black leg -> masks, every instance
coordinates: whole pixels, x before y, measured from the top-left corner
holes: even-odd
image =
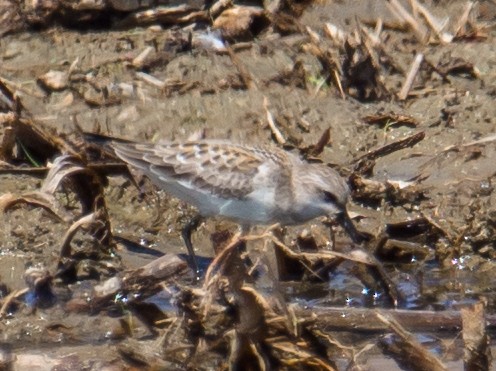
[[[204,219],[201,215],[196,215],[186,224],[182,230],[182,237],[187,248],[191,264],[194,270],[196,275],[199,276],[199,269],[198,264],[194,250],[192,245],[191,238],[192,233],[196,230]]]
[[[370,236],[357,230],[349,216],[347,212],[345,211],[338,215],[337,219],[339,222],[350,236],[354,242],[358,244],[370,240]]]

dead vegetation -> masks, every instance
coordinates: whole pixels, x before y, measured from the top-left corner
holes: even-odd
[[[28,4],[5,2],[2,6],[13,17],[1,26],[0,34],[5,35],[36,27],[48,28],[73,22],[76,28],[107,27],[123,30],[144,26],[170,28],[142,50],[134,50],[85,68],[78,58],[36,77],[37,91],[0,76],[1,174],[44,179],[34,191],[4,192],[0,197],[0,210],[5,216],[20,209],[28,216],[40,208],[48,222],[62,226],[64,231],[48,264],[36,262],[36,255],[25,262],[22,289],[0,285],[0,317],[30,321],[26,314],[63,306],[65,313],[120,318],[108,330],[118,352],[103,366],[152,369],[311,369],[317,370],[362,369],[372,348],[383,352],[407,370],[446,369],[444,360],[430,352],[412,333],[445,329],[454,340],[460,331],[464,344],[464,362],[467,369],[490,369],[489,331],[494,330],[494,302],[482,301],[459,310],[409,310],[408,295],[398,283],[398,272],[413,262],[460,267],[470,253],[474,270],[485,268],[492,273],[496,230],[494,206],[481,216],[481,203],[494,194],[494,169],[463,209],[463,227],[443,215],[441,205],[432,202],[428,180],[448,161],[470,162],[494,154],[495,134],[475,135],[475,140],[464,140],[426,155],[414,151],[428,136],[425,123],[401,110],[401,106],[441,90],[454,108],[461,91],[455,79],[483,80],[475,62],[447,54],[436,63],[429,51],[452,44],[482,42],[490,37],[494,22],[480,20],[481,5],[467,1],[461,14],[448,20],[435,17],[426,5],[412,0],[407,8],[398,1],[385,1],[396,22],[359,20],[347,31],[326,21],[321,29],[303,24],[302,17],[309,6],[320,6],[310,1],[273,1],[267,8],[220,0],[213,3],[150,8],[134,7],[128,2],[60,2]],[[276,84],[308,96],[334,96],[359,103],[395,102],[397,111],[379,111],[362,117],[362,124],[375,131],[374,144],[338,168],[353,187],[353,200],[365,208],[354,216],[372,238],[365,246],[356,246],[335,236],[333,220],[325,222],[325,227],[296,233],[276,227],[244,238],[221,229],[210,234],[216,254],[199,283],[182,255],[165,254],[140,267],[126,270],[118,256],[122,252],[109,211],[107,175],[124,175],[143,194],[143,180],[132,177],[126,167],[104,149],[82,140],[78,120],[74,117],[72,134],[47,126],[25,107],[22,96],[46,99],[59,93],[59,110],[81,101],[88,110],[124,105],[130,100],[189,95],[200,98],[226,91],[256,91],[264,98],[254,121],[261,125],[275,145],[298,152],[309,161],[323,161],[325,149],[335,145],[331,126],[319,131],[305,118],[279,112],[268,93]],[[305,305],[305,300],[292,302],[280,284],[317,285],[341,270],[381,297],[380,309]],[[205,55],[225,56],[230,64],[222,78],[205,80],[186,75],[180,80],[159,77],[164,67],[188,52],[193,58]],[[259,77],[241,55],[245,50],[271,54],[278,48],[290,48],[294,56],[291,67],[270,76]],[[410,150],[401,160],[423,157],[417,170],[400,180],[375,178],[380,161]],[[55,321],[44,328],[49,333],[84,339],[96,326],[84,334]],[[1,366],[22,368],[25,359],[12,357],[17,351],[2,348]],[[435,126],[456,127],[457,110],[446,109]],[[367,224],[366,208],[384,210],[375,224]],[[407,134],[380,142],[390,130],[411,129]],[[405,52],[397,42],[398,37],[416,47]],[[399,220],[386,219],[397,208],[404,212]],[[317,63],[317,75],[306,68],[309,59]],[[120,70],[129,80],[113,78],[114,70]],[[170,302],[170,311],[155,303],[159,300]],[[120,40],[122,45],[132,45],[131,35]],[[246,245],[262,243],[263,249],[247,249]],[[429,291],[415,299],[428,303]],[[273,252],[274,263],[265,257]],[[201,137],[209,134],[204,131],[194,134]],[[351,338],[334,334],[351,333]],[[105,130],[99,121],[96,130]],[[26,344],[13,342],[18,349]],[[309,132],[316,140],[308,141]]]

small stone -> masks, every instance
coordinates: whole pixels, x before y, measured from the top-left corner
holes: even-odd
[[[68,76],[66,72],[50,70],[50,71],[43,75],[38,78],[38,83],[45,89],[49,91],[60,91],[66,89],[68,85]]]

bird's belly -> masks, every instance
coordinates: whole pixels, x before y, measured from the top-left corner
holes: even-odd
[[[247,197],[242,199],[229,199],[218,197],[214,195],[200,191],[194,187],[189,187],[173,181],[168,182],[167,179],[160,178],[160,182],[156,182],[170,194],[183,200],[196,207],[202,216],[221,216],[243,225],[265,225],[279,223],[282,225],[291,225],[302,224],[323,214],[321,209],[312,206],[307,204],[298,207],[293,203],[288,202],[284,204],[275,202],[275,189],[269,189],[259,190],[252,193]]]
[[[324,215],[321,209],[311,207],[296,209],[278,207],[278,205],[256,202],[248,200],[232,200],[227,202],[219,209],[219,214],[241,224],[248,225],[265,225],[279,223],[282,225],[296,225],[305,223],[317,217]]]
[[[219,215],[227,218],[244,225],[263,225],[275,223],[278,221],[274,219],[271,208],[262,203],[247,199],[243,199],[241,200],[222,200],[224,201],[220,207],[218,213]]]

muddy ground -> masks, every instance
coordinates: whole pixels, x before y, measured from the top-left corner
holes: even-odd
[[[385,192],[374,199],[356,194],[349,207],[358,228],[376,237],[367,247],[382,263],[400,295],[398,309],[451,312],[483,300],[489,320],[496,314],[494,287],[496,248],[496,139],[494,2],[481,2],[477,22],[485,27],[483,37],[456,40],[447,44],[419,42],[411,31],[385,27],[381,37],[389,55],[404,71],[396,72],[381,64],[382,81],[389,96],[361,99],[349,89],[344,99],[318,59],[305,48],[310,36],[303,31],[282,36],[267,30],[235,51],[239,65],[226,53],[196,48],[183,52],[170,46],[172,40],[187,39],[189,30],[152,27],[117,30],[72,30],[59,26],[5,35],[0,41],[0,76],[20,98],[29,119],[74,143],[80,143],[75,124],[83,129],[141,141],[178,140],[201,136],[242,142],[278,145],[267,122],[264,98],[291,151],[317,143],[328,127],[331,138],[318,158],[339,168],[347,177],[353,173],[359,157],[391,143],[424,131],[426,137],[414,145],[377,158],[372,170],[363,177],[388,185],[409,182],[400,198]],[[185,315],[177,306],[182,290],[202,287],[191,274],[168,279],[147,303],[154,303],[166,325],[150,325],[139,313],[147,309],[131,307],[117,294],[103,308],[93,304],[94,286],[114,276],[139,268],[164,254],[186,254],[180,231],[195,210],[162,192],[154,193],[151,185],[139,179],[141,189],[123,172],[110,176],[104,194],[114,241],[100,256],[81,260],[71,281],[58,274],[61,244],[70,224],[59,220],[43,209],[24,205],[7,210],[0,219],[2,305],[11,293],[30,288],[2,310],[0,339],[4,362],[19,370],[35,363],[42,369],[185,369],[227,368],[228,360],[226,345],[193,345]],[[271,303],[274,299],[306,309],[308,317],[315,308],[393,308],[386,288],[367,285],[356,273],[356,262],[347,261],[329,270],[324,279],[279,281],[276,274],[261,270],[250,284]],[[359,369],[400,368],[392,359],[383,355],[377,342],[391,331],[334,327],[332,318],[319,326],[343,346],[319,355],[341,370],[351,365]],[[325,40],[324,25],[329,22],[348,32],[381,18],[385,25],[398,23],[381,0],[358,2],[328,2],[312,5],[299,20]],[[442,325],[420,328],[404,323],[450,370],[463,368],[463,344],[460,324],[441,332]],[[31,162],[18,160],[3,164],[0,180],[1,194],[19,194],[39,190],[47,172],[21,173],[10,170],[35,166]],[[441,75],[424,65],[405,101],[397,97],[416,53],[422,52],[429,64],[440,68],[455,61],[476,67]],[[225,227],[235,232],[237,227],[220,220],[207,220],[194,235],[193,242],[204,269],[213,257],[211,234]],[[283,230],[285,243],[298,251],[302,233],[312,234],[325,252],[328,230],[318,219],[307,225]],[[87,79],[59,89],[42,87],[37,79],[51,70],[62,71],[75,70]],[[439,1],[426,4],[435,15],[455,21],[463,11],[465,1]],[[28,268],[51,280],[49,298],[39,299],[25,278]],[[80,210],[73,193],[61,189],[55,194],[57,202],[76,219]],[[304,86],[278,78],[292,69],[298,60],[304,67]],[[130,62],[150,45],[156,62],[139,69]],[[334,228],[337,249],[343,253],[355,248],[339,226]],[[255,267],[258,255],[274,255],[271,243],[253,243]],[[71,242],[73,251],[84,249],[90,238],[81,231]],[[137,75],[141,70],[165,83],[165,87],[156,86]],[[247,87],[240,77],[239,64],[244,66],[254,85]],[[366,116],[392,115],[381,124],[370,124]],[[102,94],[101,86],[113,86],[119,99],[112,100],[113,92]],[[421,227],[395,224],[422,219]],[[409,123],[396,122],[393,115],[409,116]],[[494,335],[494,321],[486,328]],[[394,242],[380,243],[384,236]]]

